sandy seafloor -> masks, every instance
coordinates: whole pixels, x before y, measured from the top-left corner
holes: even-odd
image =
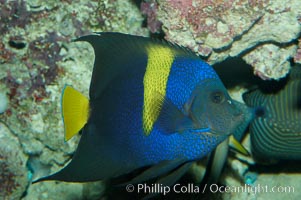
[[[129,195],[121,188],[115,191],[107,187],[104,182],[84,183],[42,182],[32,186],[31,181],[37,178],[54,172],[62,168],[70,159],[78,143],[80,136],[76,136],[66,143],[64,139],[64,133],[60,110],[61,91],[65,84],[71,85],[87,96],[94,59],[93,50],[87,43],[71,41],[76,38],[94,32],[106,31],[127,33],[137,35],[159,37],[186,47],[197,53],[210,64],[217,64],[222,73],[233,74],[223,80],[233,98],[242,102],[241,94],[245,92],[249,77],[256,77],[257,81],[278,80],[286,76],[292,65],[301,64],[301,1],[265,0],[260,1],[244,0],[223,1],[183,0],[147,0],[143,1],[117,0],[66,0],[62,1],[52,0],[48,1],[36,0],[0,0],[0,177],[0,199],[22,199],[26,200],[55,199],[79,200],[84,199],[134,199],[142,196]],[[206,193],[195,191],[158,197],[164,199],[263,199],[268,200],[299,199],[301,195],[301,174],[300,161],[286,161],[280,164],[271,164],[263,165],[252,158],[230,153],[220,181],[223,186],[228,186],[226,192],[224,187],[219,187],[220,191],[214,186],[208,186]],[[197,186],[201,179],[204,169],[200,164],[195,164],[181,182],[185,191],[188,182]],[[250,142],[248,134],[243,143],[250,152]],[[234,62],[227,63],[235,56]],[[245,188],[244,183],[252,184]]]

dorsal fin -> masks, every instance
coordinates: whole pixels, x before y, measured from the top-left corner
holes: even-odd
[[[149,47],[158,46],[165,48],[170,48],[172,52],[177,55],[183,55],[195,58],[197,58],[197,56],[190,52],[188,50],[177,45],[174,45],[165,41],[139,36],[135,36],[126,34],[118,33],[107,32],[105,33],[96,33],[98,34],[84,36],[77,39],[74,41],[85,41],[90,43],[93,47],[95,54],[95,59],[92,78],[91,80],[89,97],[90,95],[90,100],[94,100],[100,96],[104,90],[110,83],[112,81],[129,70],[134,70],[133,67],[146,67]]]
[[[68,141],[70,139],[82,129],[87,122],[89,113],[89,100],[83,95],[81,93],[70,86],[66,85],[63,90],[62,95],[62,115],[64,124],[65,134],[65,141]]]

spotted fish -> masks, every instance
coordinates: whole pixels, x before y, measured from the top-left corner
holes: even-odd
[[[81,134],[81,138],[72,160],[60,171],[34,181],[57,180],[71,182],[78,182],[93,181],[118,177],[138,169],[145,169],[141,174],[132,179],[130,183],[137,183],[160,177],[158,184],[171,185],[189,169],[191,162],[199,159],[210,153],[217,145],[223,141],[243,123],[245,123],[245,112],[231,98],[213,68],[188,50],[164,41],[118,33],[101,33],[81,37],[75,41],[88,41],[93,47],[95,55],[95,60],[89,92],[89,99],[68,85],[63,91],[62,108],[66,141],[79,131]]]
[[[269,158],[274,160],[289,159],[301,159],[301,66],[296,66],[291,68],[291,72],[284,87],[280,88],[277,92],[267,93],[258,89],[252,91],[244,94],[244,99],[247,105],[252,106],[262,106],[262,116],[253,121],[250,126],[250,131],[252,151],[257,158]]]

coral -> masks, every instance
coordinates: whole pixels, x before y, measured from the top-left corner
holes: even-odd
[[[258,5],[249,5],[242,2],[228,1],[212,1],[190,0],[188,1],[185,0],[181,1],[159,1],[158,18],[163,24],[163,29],[166,34],[166,38],[174,42],[183,43],[181,37],[185,36],[186,43],[183,44],[194,50],[197,50],[203,46],[209,47],[212,49],[221,49],[226,47],[232,43],[235,37],[239,37],[242,32],[246,31],[260,17],[262,13],[261,11],[255,11]]]
[[[13,58],[15,54],[11,51],[7,49],[6,50],[6,46],[1,40],[0,43],[0,64],[7,63],[7,62],[11,62],[11,61]]]
[[[5,94],[1,92],[0,93],[0,114],[6,111],[8,106],[8,100]]]
[[[27,58],[24,62],[30,73],[29,73],[31,84],[27,91],[29,96],[33,96],[35,101],[40,101],[47,96],[47,92],[45,90],[45,85],[52,84],[56,77],[57,77],[60,70],[57,64],[62,58],[59,54],[61,46],[58,42],[66,40],[64,38],[60,37],[54,32],[50,32],[44,37],[39,37],[35,40],[29,43]]]
[[[143,20],[143,18],[139,10],[132,1],[116,0],[101,0],[103,1],[98,1],[98,5],[94,8],[96,8],[94,15],[89,19],[89,24],[93,27],[99,27],[103,31],[116,31],[126,33],[131,33],[137,35],[147,35],[148,33],[146,29],[141,29],[141,25]]]
[[[275,45],[271,44],[264,44],[266,45],[259,46],[254,50],[248,53],[243,57],[247,63],[253,66],[254,70],[254,74],[258,75],[260,77],[265,80],[273,78],[277,79],[282,78],[282,74],[287,74],[290,68],[290,64],[289,60],[294,53],[295,53],[297,48],[296,45],[291,45],[285,48],[281,48]]]
[[[1,9],[0,16],[0,33],[2,34],[6,32],[11,28],[17,26],[15,27],[24,28],[28,24],[31,19],[31,17],[32,13],[28,12],[27,8],[26,7],[26,2],[23,0],[17,0],[13,1],[5,0],[1,0],[0,5],[0,11]]]
[[[20,199],[28,186],[29,182],[27,175],[27,171],[26,164],[27,156],[23,152],[21,148],[20,144],[17,138],[13,136],[7,127],[2,123],[0,123],[0,139],[1,137],[0,144],[0,199]]]
[[[158,5],[156,1],[152,0],[153,1],[141,2],[141,4],[140,9],[143,15],[144,14],[147,18],[147,26],[149,30],[153,33],[159,33],[161,30],[162,23],[159,21],[158,20],[156,15],[157,13]]]
[[[157,9],[153,9],[151,14],[147,15],[149,21],[159,21],[163,23],[162,28],[165,34],[165,38],[170,41],[187,47],[198,53],[205,58],[212,64],[222,61],[230,57],[239,56],[243,57],[249,63],[257,63],[254,67],[254,74],[260,74],[260,77],[278,79],[285,76],[288,72],[287,61],[281,60],[282,65],[279,65],[274,69],[272,65],[266,65],[264,60],[259,61],[256,57],[251,61],[249,56],[245,56],[265,44],[273,44],[283,51],[273,51],[275,57],[283,57],[282,52],[289,46],[296,46],[297,40],[301,33],[300,18],[301,14],[300,9],[301,4],[299,0],[289,1],[284,1],[280,0],[272,1],[267,0],[257,1],[242,0],[234,1],[189,0],[179,0],[175,1],[169,0],[157,0]],[[294,58],[298,62],[300,49],[296,55],[296,51],[291,51],[284,57],[287,59]],[[269,70],[257,70],[259,65],[264,66]],[[275,71],[271,74],[266,73],[270,70]],[[155,1],[146,1],[146,3],[152,3]]]
[[[83,188],[83,184],[81,183],[74,183],[54,182],[50,182],[46,183],[41,183],[32,185],[28,188],[26,196],[21,199],[24,200],[42,200],[57,199],[58,196],[60,198],[58,199],[74,200],[78,200],[85,199],[84,197],[82,194]],[[86,199],[90,199],[89,197]]]
[[[298,43],[298,48],[296,53],[294,57],[294,62],[297,63],[301,64],[301,38],[299,38]]]

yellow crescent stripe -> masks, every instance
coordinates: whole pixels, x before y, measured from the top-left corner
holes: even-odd
[[[144,87],[144,94],[143,117],[143,128],[145,135],[149,135],[153,128],[154,124],[159,116],[160,110],[163,102],[156,101],[156,93],[160,93],[162,95],[166,96],[166,87],[168,78],[170,71],[174,58],[174,54],[170,48],[162,46],[158,46],[146,47],[148,57],[147,66],[143,81]]]

